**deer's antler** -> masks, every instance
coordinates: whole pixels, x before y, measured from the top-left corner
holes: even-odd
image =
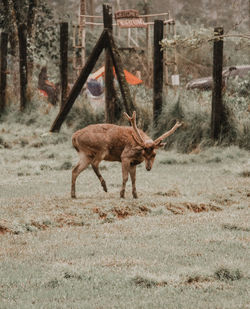
[[[175,125],[174,124],[173,128],[166,132],[162,135],[159,137],[154,141],[155,145],[159,145],[162,141],[163,140],[174,133],[178,127],[179,129],[180,125],[181,127],[183,123],[178,121],[177,121]]]
[[[133,134],[133,137],[138,144],[143,147],[145,144],[145,142],[140,133],[138,127],[137,129],[136,120],[136,112],[134,111],[132,115],[132,117],[131,117],[125,112],[124,111],[124,116],[128,119],[132,126],[134,130],[135,134],[134,136]]]

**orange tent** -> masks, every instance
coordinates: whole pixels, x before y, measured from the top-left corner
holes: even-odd
[[[127,82],[132,85],[137,85],[142,83],[142,80],[138,78],[134,75],[126,70],[124,70],[125,77]],[[99,78],[102,76],[104,76],[105,71],[105,67],[104,66],[102,67],[94,73],[93,73],[91,77],[97,80]],[[113,73],[116,78],[116,75],[114,67],[113,68]]]

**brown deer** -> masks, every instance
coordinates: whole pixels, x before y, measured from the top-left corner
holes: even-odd
[[[75,132],[72,137],[72,144],[77,151],[80,159],[78,163],[72,171],[72,176],[71,197],[75,199],[75,184],[77,176],[90,164],[100,181],[104,191],[107,192],[107,187],[105,181],[99,171],[99,165],[102,160],[109,161],[119,161],[122,165],[122,174],[123,182],[119,197],[124,198],[126,185],[128,178],[128,174],[130,174],[132,185],[132,193],[134,198],[137,198],[136,185],[136,166],[145,160],[146,171],[150,171],[153,165],[157,149],[165,145],[162,140],[174,133],[176,129],[183,124],[177,121],[173,128],[162,135],[155,140],[154,141],[141,130],[137,128],[136,121],[136,113],[134,110],[132,118],[125,113],[124,114],[131,123],[132,127],[113,125],[115,124],[98,124],[90,125],[82,129]]]

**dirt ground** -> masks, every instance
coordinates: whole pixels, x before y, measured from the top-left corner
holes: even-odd
[[[91,169],[87,169],[79,176],[76,187],[77,199],[70,199],[71,168],[77,163],[77,154],[71,145],[70,134],[64,133],[49,135],[41,128],[34,129],[30,126],[1,124],[0,155],[1,176],[0,183],[0,308],[182,308],[250,308],[250,172],[250,153],[236,147],[223,148],[215,147],[203,150],[196,154],[180,154],[174,151],[162,151],[157,155],[155,164],[151,172],[147,172],[143,164],[137,168],[137,190],[140,198],[132,199],[130,182],[127,187],[125,200],[119,198],[121,182],[121,167],[119,163],[101,163],[101,171],[108,187],[108,193],[103,192],[101,185]]]

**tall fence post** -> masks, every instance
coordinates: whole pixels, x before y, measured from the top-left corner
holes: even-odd
[[[163,51],[161,48],[160,41],[163,39],[164,23],[162,20],[155,20],[154,23],[154,57],[153,62],[154,60],[153,77],[153,114],[154,126],[156,126],[158,122],[158,118],[162,111],[162,102],[163,80]]]
[[[222,27],[216,27],[214,30],[214,34],[216,38],[214,39],[213,54],[213,82],[212,103],[211,126],[211,135],[213,139],[217,140],[219,137],[221,131],[221,127],[223,119],[223,113],[224,111],[222,99],[222,80],[223,58],[223,40],[221,37],[224,32]]]
[[[85,60],[86,54],[86,41],[85,43],[86,35],[85,21],[86,9],[86,1],[84,0],[80,0],[80,4],[79,23],[79,40],[81,48],[81,70],[84,65],[85,65],[86,59]],[[79,71],[80,73],[80,70]]]
[[[27,31],[25,23],[18,26],[19,49],[19,62],[20,82],[20,111],[24,111],[25,108],[27,103]]]
[[[108,47],[106,47],[105,50],[105,121],[108,123],[114,123],[115,121],[115,103],[116,97],[114,85],[113,69],[113,65],[112,61]],[[107,4],[103,4],[103,13],[104,29],[108,30],[111,34],[113,29],[112,22],[112,8],[111,6]]]
[[[0,112],[3,112],[6,106],[6,97],[7,77],[7,54],[8,38],[8,34],[3,32],[1,34],[1,58],[0,77]]]
[[[60,64],[61,84],[61,108],[62,108],[66,100],[67,95],[68,77],[68,28],[68,22],[64,22],[60,24]]]

